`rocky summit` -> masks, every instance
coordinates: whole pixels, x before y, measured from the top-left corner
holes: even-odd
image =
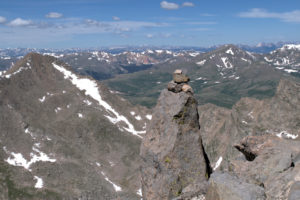
[[[153,112],[153,117],[151,122],[147,128],[146,134],[142,141],[140,153],[142,160],[141,170],[143,199],[146,200],[182,198],[188,198],[206,193],[207,180],[210,174],[209,162],[206,157],[202,144],[200,132],[199,117],[197,109],[197,102],[192,93],[188,91],[183,91],[183,86],[181,82],[177,83],[173,80],[174,89],[169,88],[162,91],[157,104]],[[181,72],[174,77],[180,76],[188,78]],[[180,70],[176,70],[175,74]]]

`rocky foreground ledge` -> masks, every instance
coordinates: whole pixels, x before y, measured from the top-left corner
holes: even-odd
[[[142,165],[141,169],[142,181],[142,191],[144,200],[156,200],[181,198],[186,198],[200,195],[206,191],[207,181],[210,174],[210,166],[202,145],[202,140],[200,134],[200,129],[198,112],[197,108],[198,104],[193,95],[193,90],[188,84],[189,78],[183,74],[181,70],[175,70],[173,80],[168,84],[168,88],[162,91],[157,104],[154,110],[152,120],[150,124],[147,128],[147,132],[142,142],[141,149]]]

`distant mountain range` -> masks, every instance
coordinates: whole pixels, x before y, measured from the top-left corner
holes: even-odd
[[[174,52],[191,51],[207,52],[218,48],[223,45],[217,45],[209,47],[184,47],[164,46],[160,47],[154,46],[144,46],[136,47],[132,46],[116,47],[91,48],[78,48],[56,49],[51,49],[47,48],[43,49],[33,48],[0,48],[0,60],[11,60],[15,61],[14,59],[19,59],[29,53],[34,52],[44,54],[49,54],[55,56],[77,53],[89,52],[98,51],[102,51],[113,54],[117,54],[122,53],[127,51],[132,52],[141,52],[149,50],[169,50]],[[254,46],[248,45],[237,44],[236,46],[240,47],[241,49],[256,53],[267,53],[281,47],[286,44],[296,44],[298,43],[284,42],[279,42],[277,43],[260,43]],[[0,62],[0,70],[8,66]]]
[[[62,61],[70,65],[74,70],[82,75],[87,75],[104,82],[107,86],[135,104],[140,104],[145,106],[152,107],[155,103],[160,91],[169,80],[173,71],[177,68],[181,68],[191,76],[191,84],[196,91],[196,97],[200,104],[211,103],[226,107],[230,107],[242,97],[248,97],[263,98],[273,96],[278,82],[282,76],[288,76],[294,78],[300,76],[300,50],[299,45],[293,44],[284,45],[276,49],[274,48],[281,44],[261,44],[252,48],[264,48],[275,49],[267,53],[254,53],[243,49],[251,47],[243,46],[225,45],[210,51],[200,51],[179,49],[169,50],[164,49],[154,50],[141,48],[134,51],[124,51],[120,53],[111,53],[114,49],[103,51],[72,49],[57,51],[47,49],[41,50],[32,49],[6,50],[1,50],[0,66],[4,69],[11,67],[23,54],[32,50],[39,51],[41,54],[53,56]]]
[[[191,54],[179,56],[173,54],[172,58],[157,64],[146,70],[133,73],[120,75],[115,78],[103,82],[113,89],[120,92],[123,97],[128,98],[131,102],[141,104],[150,107],[154,106],[157,98],[161,90],[167,83],[171,79],[172,73],[175,69],[180,68],[190,75],[191,81],[191,85],[195,91],[195,95],[200,104],[210,103],[229,108],[237,102],[242,97],[252,97],[260,99],[273,96],[280,79],[284,77],[299,80],[300,71],[299,62],[299,50],[297,45],[287,45],[279,49],[266,54],[258,54],[245,51],[233,45],[225,45],[215,50],[205,53]]]

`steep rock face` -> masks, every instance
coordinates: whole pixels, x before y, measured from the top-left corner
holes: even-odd
[[[146,136],[143,138],[141,147],[142,167],[141,166],[143,199],[147,200],[164,199],[171,199],[180,196],[184,196],[186,191],[196,191],[200,193],[205,191],[206,181],[209,175],[209,165],[202,147],[202,140],[200,134],[199,118],[197,108],[197,102],[191,92],[183,92],[175,93],[164,89],[161,94],[154,110],[152,120],[147,128]]]

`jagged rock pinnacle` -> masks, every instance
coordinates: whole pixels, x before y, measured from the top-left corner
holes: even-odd
[[[142,164],[141,168],[143,200],[169,199],[191,195],[196,191],[200,193],[205,190],[207,179],[210,173],[209,162],[203,149],[200,131],[199,118],[197,108],[198,103],[191,92],[184,92],[184,90],[188,91],[191,87],[184,83],[175,84],[174,90],[163,89],[153,113],[153,117],[151,122],[147,128],[147,132],[142,142],[141,149]],[[180,91],[176,90],[180,87]]]

